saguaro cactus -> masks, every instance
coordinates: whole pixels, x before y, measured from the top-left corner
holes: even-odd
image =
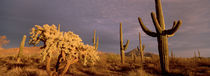
[[[23,50],[25,43],[26,39],[26,35],[24,35],[21,42],[19,49],[19,51],[17,57],[17,62],[20,62],[20,58],[22,55]]]
[[[97,51],[98,48],[99,38],[97,35],[97,41],[95,40],[96,36],[96,30],[94,30],[93,43],[93,45]],[[95,43],[95,41],[96,41],[96,42]]]
[[[125,45],[123,45],[123,38],[122,27],[122,23],[120,23],[120,49],[121,59],[121,63],[124,64],[124,62],[125,56],[124,51],[127,50],[129,44],[129,40],[128,39]]]
[[[141,33],[139,31],[139,46],[140,48],[137,47],[137,48],[140,53],[140,55],[141,63],[145,62],[144,61],[144,53],[143,55],[144,51],[144,46],[145,48],[144,44],[142,47],[141,37]]]
[[[177,23],[177,21],[174,21],[173,26],[171,29],[166,30],[165,27],[165,23],[162,9],[161,0],[155,0],[156,13],[155,15],[155,12],[153,12],[151,13],[152,19],[155,26],[156,32],[153,32],[148,29],[143,23],[140,17],[138,19],[141,27],[144,32],[148,35],[152,37],[157,37],[158,44],[159,54],[160,59],[161,67],[163,73],[168,73],[169,71],[169,65],[168,50],[168,39],[166,38],[171,37],[172,37],[179,28],[181,26],[182,22],[180,19]],[[157,17],[156,15],[157,13]]]

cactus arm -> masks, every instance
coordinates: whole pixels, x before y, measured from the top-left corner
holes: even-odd
[[[173,23],[173,27],[171,28],[175,28],[176,24],[177,26],[177,22],[176,19]]]
[[[177,22],[176,19],[173,23],[173,25],[172,29],[175,28],[176,24],[177,26]],[[167,36],[167,37],[171,37],[175,35],[175,32],[174,34],[168,35]]]
[[[152,19],[156,29],[159,33],[162,33],[162,28],[160,26],[155,13],[153,11],[151,14]]]
[[[146,34],[153,37],[157,37],[157,34],[156,33],[149,30],[143,23],[140,17],[138,17],[139,22],[142,29]]]
[[[174,26],[172,26],[174,27],[168,30],[165,30],[165,32],[167,35],[171,35],[175,33],[179,28],[181,26],[182,22],[180,19],[177,24]]]
[[[125,51],[126,50],[127,50],[129,44],[129,40],[127,40],[126,44],[123,46]]]
[[[137,45],[137,50],[140,51],[140,49]]]

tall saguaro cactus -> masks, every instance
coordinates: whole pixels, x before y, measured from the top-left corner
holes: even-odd
[[[153,32],[148,29],[143,23],[140,17],[138,19],[141,27],[144,32],[148,35],[152,37],[157,37],[158,45],[159,54],[161,66],[162,71],[164,74],[169,72],[169,63],[168,52],[169,54],[168,49],[168,39],[166,38],[171,37],[172,37],[179,28],[181,26],[182,22],[180,19],[177,23],[177,21],[174,21],[173,26],[171,29],[166,30],[165,27],[165,23],[162,9],[161,0],[155,0],[156,14],[153,12],[151,14],[152,18],[156,31],[157,32]],[[157,13],[157,17],[156,15]]]
[[[97,51],[98,48],[99,38],[97,35],[97,41],[96,38],[96,30],[94,30],[93,43],[93,45]],[[96,41],[96,42],[95,43],[95,41]]]
[[[144,46],[142,46],[141,37],[141,33],[139,31],[139,49],[137,46],[137,48],[140,53],[140,55],[141,63],[145,62],[144,61],[144,53],[143,55],[144,51]]]
[[[129,44],[129,40],[128,39],[125,45],[123,45],[123,38],[122,27],[122,23],[120,23],[120,49],[121,59],[121,63],[124,64],[125,55],[124,51],[127,50]]]
[[[21,61],[20,60],[20,56],[21,58],[23,50],[25,43],[26,39],[26,35],[24,35],[21,42],[19,49],[19,51],[17,57],[17,62]]]

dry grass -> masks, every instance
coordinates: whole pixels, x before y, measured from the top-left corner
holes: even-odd
[[[140,65],[140,60],[138,56],[135,62],[130,58],[132,57],[126,57],[125,64],[121,64],[120,61],[120,55],[115,54],[111,53],[99,53],[100,57],[100,60],[95,64],[97,65],[89,65],[85,66],[79,63],[74,64],[70,66],[69,70],[66,75],[67,76],[118,76],[161,76],[161,73],[159,61],[159,57],[156,55],[150,56],[145,58],[144,68],[142,69]],[[20,63],[17,63],[15,58],[17,52],[13,50],[19,50],[14,48],[12,49],[1,50],[0,65],[0,76],[47,76],[47,74],[45,70],[45,62],[40,62],[41,58],[39,54],[40,54],[40,50],[36,47],[28,47],[28,48],[24,50],[24,56],[21,61]],[[206,58],[172,58],[174,59],[170,59],[170,75],[173,76],[210,76],[210,59]],[[55,66],[56,60],[56,58],[53,58],[54,61],[51,62],[54,63],[50,66]]]

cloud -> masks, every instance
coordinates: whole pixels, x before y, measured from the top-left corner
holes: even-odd
[[[6,35],[11,42],[8,47],[18,47],[23,35],[26,34],[29,36],[29,32],[32,27],[36,24],[42,25],[45,24],[61,24],[61,30],[66,31],[70,30],[80,35],[84,42],[88,44],[92,44],[92,39],[93,31],[95,28],[99,37],[99,50],[107,51],[112,52],[119,53],[119,24],[121,21],[123,26],[123,30],[124,42],[128,39],[130,40],[130,44],[128,50],[135,48],[138,44],[138,32],[141,32],[142,36],[142,41],[146,46],[146,51],[158,53],[157,48],[157,39],[149,36],[144,33],[140,27],[138,21],[137,17],[141,17],[144,23],[147,27],[153,31],[155,31],[155,29],[151,19],[150,13],[155,10],[154,0],[87,0],[43,0],[32,0],[34,1],[25,0],[11,1],[8,0],[0,2],[0,10],[0,20],[1,26],[0,31],[0,35]],[[189,53],[190,50],[199,49],[204,50],[205,54],[201,54],[205,56],[210,54],[207,50],[210,49],[207,45],[210,45],[210,34],[208,34],[210,31],[209,21],[210,19],[210,11],[208,10],[210,7],[209,0],[190,0],[192,1],[184,0],[163,0],[163,8],[165,19],[166,24],[166,28],[171,28],[174,20],[183,19],[183,24],[177,32],[174,37],[169,38],[169,46],[170,50],[173,50],[181,56],[186,56],[180,53]]]

